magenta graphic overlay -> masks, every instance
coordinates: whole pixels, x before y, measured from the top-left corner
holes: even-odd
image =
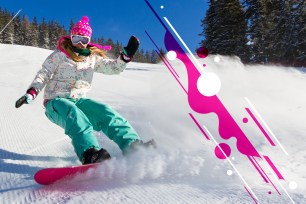
[[[202,58],[206,58],[207,57],[209,53],[208,49],[204,47],[201,47],[197,49],[196,52],[198,56],[198,57]]]
[[[265,182],[272,185],[279,195],[281,194],[261,167],[256,160],[256,158],[261,157],[256,149],[239,126],[226,108],[217,96],[218,95],[210,96],[206,96],[201,94],[198,89],[198,79],[204,75],[205,71],[200,72],[190,59],[183,49],[173,36],[171,32],[147,0],[145,1],[166,31],[164,38],[164,44],[168,52],[176,52],[176,58],[180,60],[185,66],[187,73],[188,85],[187,83],[188,89],[186,90],[181,83],[175,70],[176,69],[182,69],[182,66],[173,68],[166,58],[156,51],[173,76],[187,94],[190,108],[197,113],[204,114],[215,113],[218,118],[218,132],[220,137],[224,140],[235,139],[237,150],[242,154],[248,157],[248,158]],[[222,159],[228,158],[232,151],[230,146],[226,143],[220,143],[215,148],[214,152],[217,158]],[[249,108],[246,108],[248,113],[273,147],[275,144],[253,114]],[[272,162],[267,156],[264,156],[266,161],[275,172],[279,179],[283,179],[283,177]],[[212,139],[216,142],[214,138],[210,138],[202,128],[200,124],[190,112],[189,114],[194,122],[208,140]],[[208,56],[208,51],[205,47],[197,48],[197,54],[200,58],[204,58]],[[258,199],[250,187],[249,189],[245,188],[256,204]],[[243,123],[248,123],[249,118],[242,118]],[[165,18],[175,34],[178,35],[166,18]],[[156,44],[146,31],[146,33],[158,49],[159,50]],[[292,201],[293,201],[284,188],[283,189]],[[248,184],[242,179],[247,187],[249,185]],[[186,47],[185,42],[181,43]],[[179,35],[178,38],[182,41]],[[190,52],[188,48],[186,49]]]
[[[154,41],[147,31],[145,31],[145,32],[150,39],[152,41],[156,48],[156,52],[159,56],[160,58],[168,68],[170,70],[168,71],[173,71],[177,78],[178,77],[179,79],[179,75],[178,74],[166,58],[164,56],[163,57],[159,51],[160,49]]]
[[[166,66],[170,72],[179,84],[183,90],[184,90],[186,94],[188,94],[186,89],[184,87],[179,80],[172,71],[171,67],[169,67],[169,65],[164,61],[164,57],[162,57],[160,53],[156,51],[159,56]]]
[[[243,118],[243,123],[248,123],[248,118]]]
[[[181,83],[178,78],[179,78],[179,76],[175,70],[165,57],[161,55],[161,53],[157,50],[160,50],[152,38],[147,31],[145,31],[148,36],[151,40],[157,49],[156,51],[155,49],[155,51],[166,66],[170,72],[180,85],[181,87],[186,93],[187,95],[187,92],[183,85]]]
[[[216,146],[214,151],[216,156],[220,159],[225,159],[230,156],[231,152],[231,149],[229,145],[225,143],[221,143],[217,146]]]
[[[248,113],[251,117],[262,132],[265,136],[272,146],[275,146],[274,142],[272,140],[261,125],[256,118],[249,108],[245,108]]]
[[[277,192],[280,196],[281,195],[277,188],[276,187],[268,176],[264,171],[255,158],[252,158],[255,162],[257,165],[261,170],[265,176],[269,181],[273,187]]]
[[[161,55],[160,55],[163,59],[164,64],[166,62],[167,62],[177,77],[180,78],[178,74],[175,69],[174,69],[170,63],[167,59],[167,58]]]
[[[184,64],[187,70],[188,80],[188,101],[191,108],[196,112],[204,114],[212,113],[213,112],[217,114],[219,121],[219,133],[222,138],[226,140],[232,137],[236,137],[237,141],[236,145],[239,152],[247,156],[253,156],[260,157],[257,151],[243,132],[230,114],[224,106],[217,96],[213,96],[209,97],[202,95],[199,91],[197,87],[197,81],[200,76],[200,73],[183,50],[179,45],[170,32],[167,29],[164,40],[166,48],[169,52],[171,50],[176,52],[177,58],[181,60]]]
[[[272,169],[278,177],[280,179],[284,180],[284,177],[282,175],[272,162],[270,158],[267,156],[263,156]]]
[[[204,47],[199,47],[201,48],[196,49],[197,56],[200,58],[206,58],[207,57],[209,53],[208,49]],[[203,67],[206,67],[206,64],[203,64]]]
[[[266,183],[269,183],[267,179],[263,174],[261,171],[254,162],[252,158],[250,157],[248,157],[251,162],[255,168],[259,173]]]
[[[248,193],[255,203],[256,204],[258,204],[257,200],[256,200],[245,186],[244,187]]]
[[[203,134],[209,141],[210,139],[206,133],[195,118],[190,112],[189,114],[190,116],[195,123]]]

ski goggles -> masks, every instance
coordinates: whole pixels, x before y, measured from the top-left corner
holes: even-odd
[[[76,44],[81,43],[83,45],[87,45],[90,41],[90,37],[78,35],[71,35],[71,39],[72,43]]]

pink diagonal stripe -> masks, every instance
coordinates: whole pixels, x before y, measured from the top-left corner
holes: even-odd
[[[253,165],[262,177],[266,183],[269,183],[265,176],[263,175],[261,171],[254,162],[252,158],[249,156],[248,157],[249,159]]]
[[[164,63],[167,62],[171,68],[174,73],[175,73],[178,78],[179,78],[179,75],[177,73],[166,58],[165,58],[165,62],[162,58],[164,58],[164,57],[163,57],[158,53],[160,52],[157,52],[160,57],[163,61]],[[154,45],[156,46],[157,50],[161,50],[160,49],[154,41],[147,31],[144,32],[148,35],[148,36]]]
[[[266,173],[261,167],[254,157],[252,157],[254,161],[255,161],[257,165],[267,178],[273,187],[279,195],[281,195],[279,191],[278,191],[276,187],[273,183],[269,177]]]
[[[244,187],[253,200],[254,200],[255,204],[258,204],[257,200],[252,196],[248,189],[244,186]]]
[[[257,161],[254,157],[252,157],[255,162],[261,170],[266,177],[277,192],[280,196],[281,194],[280,193],[276,187],[268,176],[261,167]]]
[[[169,66],[176,75],[179,79],[180,78],[178,74],[175,69],[174,69],[170,63],[167,59],[166,57],[163,57],[165,61],[169,64]],[[165,63],[165,62],[164,61],[164,63]]]
[[[284,178],[272,162],[268,156],[263,156],[267,162],[276,174],[280,180],[281,179],[284,180]]]
[[[274,142],[272,140],[264,129],[260,124],[253,114],[250,110],[249,108],[245,108],[251,117],[262,132],[265,136],[272,146],[275,146]]]
[[[197,121],[191,113],[189,113],[190,116],[195,123],[204,135],[209,141],[210,139],[208,136]]]
[[[159,52],[156,51],[159,56],[166,66],[177,81],[185,92],[187,95],[188,93],[177,77],[175,75],[171,69],[168,65],[164,60],[162,56],[161,56]]]

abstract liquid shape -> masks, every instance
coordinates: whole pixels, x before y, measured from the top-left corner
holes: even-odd
[[[198,79],[201,75],[197,69],[175,39],[174,38],[171,33],[167,30],[165,35],[164,42],[167,50],[171,50],[175,51],[177,55],[177,59],[181,60],[184,64],[186,68],[188,77],[188,101],[191,108],[197,113],[206,114],[214,112],[218,116],[219,122],[219,133],[222,138],[226,140],[234,136],[237,140],[236,144],[238,151],[245,155],[252,156],[261,157],[257,151],[243,132],[230,114],[224,106],[217,96],[208,97],[201,94],[198,89],[197,84]]]
[[[229,145],[225,143],[220,143],[217,147],[216,145],[214,152],[216,156],[220,159],[225,159],[230,156],[231,152],[231,149]]]
[[[206,58],[207,57],[209,53],[207,48],[203,47],[201,47],[197,49],[196,52],[198,57],[202,58]]]

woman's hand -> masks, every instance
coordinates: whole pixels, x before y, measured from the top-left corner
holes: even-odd
[[[139,47],[139,43],[140,45],[139,39],[135,36],[131,36],[129,40],[128,45],[125,47],[123,47],[123,51],[121,53],[121,59],[126,62],[130,62],[135,54]]]

